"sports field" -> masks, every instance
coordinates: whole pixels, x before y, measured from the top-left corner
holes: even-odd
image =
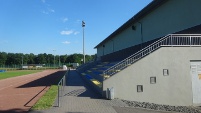
[[[17,70],[19,71],[15,70],[17,71],[12,71],[0,72],[0,80],[3,79],[9,78],[12,77],[20,76],[34,73],[41,72],[41,70]]]

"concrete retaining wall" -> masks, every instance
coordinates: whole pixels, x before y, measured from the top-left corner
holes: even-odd
[[[144,102],[149,102],[158,104],[173,105],[182,105],[186,106],[193,105],[192,100],[192,85],[191,81],[192,78],[190,74],[190,60],[201,60],[201,47],[162,47],[157,50],[142,59],[116,74],[111,77],[103,82],[103,89],[104,91],[108,88],[114,87],[114,92],[115,98]],[[143,85],[143,92],[137,92],[137,85]],[[156,77],[156,83],[151,85],[150,81],[150,77]],[[168,75],[163,75],[167,72],[165,71],[168,70]]]

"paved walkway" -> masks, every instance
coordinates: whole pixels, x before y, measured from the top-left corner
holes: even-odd
[[[57,103],[55,103],[55,107],[52,107],[51,109],[40,111],[32,111],[28,113],[156,113],[168,113],[166,112],[161,112],[151,111],[142,109],[130,108],[124,106],[128,106],[125,103],[118,99],[110,100],[101,99],[101,95],[97,94],[87,86],[80,76],[79,76],[75,70],[71,70],[67,79],[67,86],[65,87],[64,96],[62,97],[61,106],[62,107],[56,107],[57,105]]]

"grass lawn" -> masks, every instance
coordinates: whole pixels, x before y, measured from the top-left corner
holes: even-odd
[[[51,85],[50,89],[41,97],[43,98],[40,98],[38,102],[30,109],[33,110],[42,110],[47,109],[51,107],[52,107],[52,105],[54,102],[57,96],[58,90],[58,89],[57,85]]]
[[[0,80],[3,79],[14,77],[19,76],[25,75],[38,72],[41,72],[41,70],[20,70],[16,71],[10,71],[4,72],[0,72]]]
[[[38,101],[31,109],[32,110],[42,110],[51,108],[55,101],[57,97],[58,91],[58,86],[56,85],[51,85],[50,89],[41,97]],[[61,79],[63,76],[61,76],[56,79],[55,80],[53,84],[58,84],[58,83]]]

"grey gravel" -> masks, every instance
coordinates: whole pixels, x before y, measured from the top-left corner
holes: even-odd
[[[131,101],[125,100],[121,100],[124,102],[130,107],[141,108],[156,110],[163,111],[170,111],[175,112],[190,113],[201,113],[201,110],[197,109],[195,108],[197,107],[183,106],[177,106],[161,105],[152,103],[144,102]]]

